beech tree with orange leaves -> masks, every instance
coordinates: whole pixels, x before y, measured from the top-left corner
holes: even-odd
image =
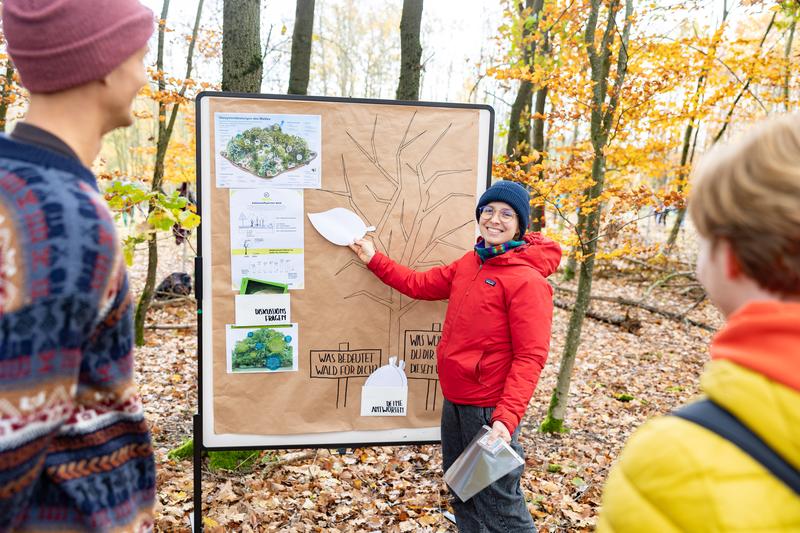
[[[487,73],[500,80],[519,80],[520,88],[529,83],[547,93],[530,112],[517,115],[512,104],[507,147],[515,146],[518,154],[498,156],[494,168],[495,177],[515,180],[531,187],[535,203],[543,205],[549,223],[545,231],[573,250],[570,259],[580,273],[575,301],[568,306],[572,312],[556,395],[545,427],[559,429],[563,423],[564,403],[574,354],[580,342],[578,325],[587,310],[591,273],[597,260],[613,266],[612,260],[661,262],[666,271],[663,280],[675,275],[692,277],[689,269],[667,257],[678,235],[665,224],[680,229],[690,167],[696,155],[723,138],[741,122],[789,109],[797,98],[796,78],[792,78],[792,46],[798,11],[798,1],[771,2],[754,0],[748,4],[764,8],[763,15],[731,24],[726,8],[714,26],[687,20],[677,27],[677,36],[661,33],[658,21],[682,10],[690,14],[691,3],[677,0],[668,8],[654,4],[641,5],[629,19],[619,2],[543,0],[537,31],[529,31],[527,38],[536,40],[540,52],[530,64],[520,59],[520,45],[529,16],[516,2],[509,2],[500,35],[510,51]],[[618,20],[610,37],[601,29],[596,29],[597,55],[609,50],[611,55],[592,64],[587,33],[598,16],[607,24],[609,9],[616,8]],[[607,100],[597,100],[597,89],[604,87],[595,67],[608,61]],[[597,145],[596,114],[606,117],[599,122],[609,128],[604,146]],[[525,127],[531,132],[512,142],[512,136]],[[622,46],[625,27],[630,31],[628,46]],[[604,171],[599,181],[597,166],[601,160]],[[535,149],[521,154],[526,142]],[[663,311],[678,318],[685,313]],[[537,119],[544,125],[537,133]]]
[[[592,173],[592,185],[586,191],[587,200],[595,205],[584,205],[579,215],[577,228],[583,260],[580,264],[576,301],[570,319],[564,350],[562,354],[557,387],[554,391],[546,419],[542,422],[541,430],[545,432],[562,432],[572,370],[580,339],[582,326],[589,303],[597,245],[600,230],[602,202],[601,196],[604,190],[607,160],[605,150],[613,130],[619,119],[618,111],[621,91],[627,73],[628,50],[633,14],[633,0],[625,0],[621,33],[618,29],[617,17],[622,6],[620,0],[611,0],[606,9],[602,10],[600,0],[592,0],[584,38],[593,88],[592,94],[590,139],[593,150]],[[605,27],[601,38],[598,34],[598,22],[602,23],[601,12],[605,11]],[[615,72],[610,68],[614,62],[616,66]]]

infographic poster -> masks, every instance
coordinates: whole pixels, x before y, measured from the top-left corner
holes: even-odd
[[[321,188],[321,117],[317,115],[262,114],[240,113],[215,113],[215,131],[216,187],[221,188],[255,188],[264,186],[286,188]]]
[[[291,289],[302,289],[304,285],[304,240],[303,191],[299,189],[230,189],[231,278],[232,288],[238,290],[243,277],[285,284]]]

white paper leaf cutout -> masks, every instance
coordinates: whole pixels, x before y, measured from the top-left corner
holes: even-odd
[[[345,208],[335,208],[330,210],[319,213],[308,213],[308,216],[314,228],[327,240],[337,245],[343,246],[347,246],[357,240],[363,238],[368,231],[375,231],[374,226],[367,227],[357,214]]]
[[[370,374],[363,387],[407,387],[407,377],[404,371],[405,361],[397,362],[397,357],[390,357],[389,364],[380,367]]]

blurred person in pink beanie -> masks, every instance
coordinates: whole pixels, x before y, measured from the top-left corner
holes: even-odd
[[[4,0],[1,19],[9,53],[31,98],[26,116],[8,136],[0,136],[0,531],[152,531],[156,476],[151,438],[133,376],[132,308],[125,266],[114,223],[90,167],[100,150],[103,136],[116,128],[132,125],[132,101],[147,79],[143,60],[154,28],[154,14],[137,0]]]

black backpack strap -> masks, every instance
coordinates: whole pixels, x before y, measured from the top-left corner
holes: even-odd
[[[800,472],[770,447],[759,437],[729,412],[709,399],[704,399],[681,408],[670,413],[674,416],[690,421],[703,427],[730,441],[761,464],[777,478],[790,487],[800,497]]]

